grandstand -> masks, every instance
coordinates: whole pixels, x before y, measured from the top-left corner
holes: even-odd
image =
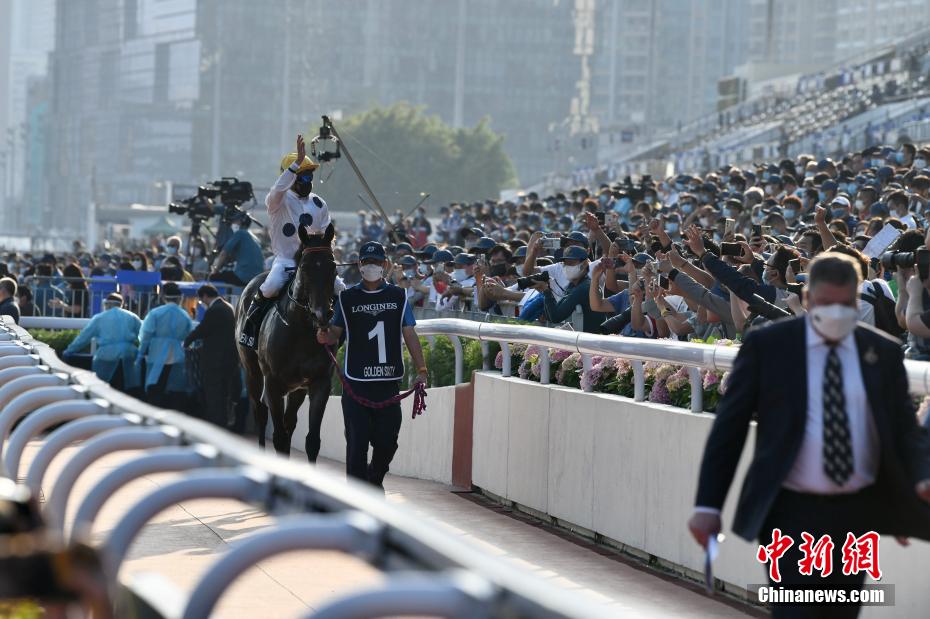
[[[835,156],[873,144],[892,143],[905,138],[916,140],[930,139],[930,132],[921,128],[930,115],[930,30],[924,30],[892,45],[843,61],[816,73],[799,75],[757,85],[754,94],[744,101],[694,121],[619,160],[607,162],[601,167],[612,177],[647,171],[663,173],[670,161],[677,170],[690,171],[711,169],[727,163],[736,165],[812,152]]]

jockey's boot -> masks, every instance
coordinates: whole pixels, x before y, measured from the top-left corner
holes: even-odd
[[[239,343],[253,349],[257,347],[258,337],[261,324],[264,317],[273,300],[265,297],[259,289],[254,295],[250,306],[247,313],[243,331],[240,337]]]

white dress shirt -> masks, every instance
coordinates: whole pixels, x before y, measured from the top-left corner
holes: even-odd
[[[849,335],[835,346],[842,366],[843,388],[854,460],[852,474],[842,486],[837,485],[824,473],[823,458],[823,380],[829,346],[806,319],[806,329],[807,388],[808,392],[805,430],[801,446],[793,466],[783,484],[786,488],[800,492],[818,494],[832,494],[851,493],[863,489],[875,481],[879,462],[880,450],[879,440],[864,384],[860,366],[860,358],[853,333]]]
[[[792,467],[783,483],[783,487],[798,492],[813,494],[837,494],[852,493],[867,487],[875,481],[880,457],[880,443],[861,373],[860,360],[854,336],[850,334],[837,345],[837,352],[842,367],[843,389],[854,460],[853,472],[842,487],[837,485],[825,474],[823,459],[823,378],[829,347],[823,338],[813,328],[808,317],[806,323],[807,398],[806,421],[802,443]],[[694,512],[720,513],[719,509],[706,506],[696,506]]]

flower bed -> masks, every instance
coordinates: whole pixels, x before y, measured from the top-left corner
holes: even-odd
[[[634,398],[635,387],[633,361],[615,357],[593,356],[590,369],[585,372],[580,353],[549,348],[550,379],[553,384]],[[648,401],[686,409],[690,409],[691,395],[691,385],[688,367],[663,363],[647,362],[643,364],[645,393]],[[511,367],[519,378],[539,382],[541,373],[542,348],[538,346],[511,345]],[[714,412],[724,390],[728,374],[705,369],[700,371],[703,391],[703,411]],[[497,353],[494,366],[500,370],[503,366],[503,351]],[[716,345],[732,345],[732,342],[720,340]]]

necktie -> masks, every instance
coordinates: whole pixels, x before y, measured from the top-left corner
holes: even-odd
[[[849,479],[853,470],[853,457],[848,417],[843,389],[842,367],[835,347],[831,347],[827,356],[823,382],[823,464],[826,475],[835,483],[841,486]]]

